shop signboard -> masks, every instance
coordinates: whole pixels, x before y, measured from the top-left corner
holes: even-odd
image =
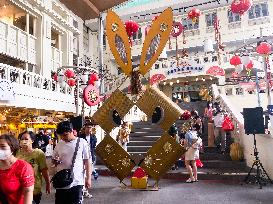
[[[166,70],[166,75],[179,75],[183,74],[184,76],[188,74],[190,75],[193,74],[201,74],[199,73],[204,72],[204,65],[196,63],[197,62],[191,61],[185,61],[179,62],[178,66],[176,61],[172,61],[171,64],[170,68]]]
[[[10,101],[15,100],[15,95],[14,88],[12,82],[9,81],[4,79],[0,79],[0,100],[6,101]]]

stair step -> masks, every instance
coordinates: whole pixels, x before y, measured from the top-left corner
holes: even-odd
[[[244,169],[246,168],[246,164],[243,160],[243,162],[237,161],[230,161],[214,160],[205,160],[201,162],[205,165],[203,166],[207,168],[222,169],[235,169],[233,170],[240,169]]]
[[[241,182],[245,179],[246,175],[247,177],[248,169],[240,170],[230,170],[228,169],[224,171],[216,169],[204,168],[199,168],[198,171],[198,180],[212,180],[216,181],[223,180],[227,180],[231,182]],[[189,176],[187,171],[184,166],[183,168],[179,168],[178,170],[170,170],[161,178],[165,179],[186,180]],[[100,174],[98,175],[107,176],[114,176],[114,174],[106,167],[102,165],[100,166],[96,166],[96,171]],[[132,171],[128,178],[132,177],[134,170],[135,172],[136,167],[132,170]]]
[[[146,152],[153,146],[129,146],[128,145],[127,150],[129,153],[136,152]]]
[[[128,146],[151,146],[156,142],[154,141],[134,141],[130,140],[130,143],[129,141]]]
[[[139,136],[148,136],[146,135],[151,136],[162,136],[163,134],[162,130],[161,132],[154,132],[150,131],[152,132],[148,132],[142,131],[144,132],[134,132],[130,134],[130,137]]]
[[[202,161],[207,160],[216,160],[229,161],[231,160],[230,156],[225,154],[226,155],[215,153],[210,153],[204,152],[206,153],[200,154],[200,158]]]
[[[131,137],[130,135],[130,142],[133,141],[156,141],[161,137],[159,136],[133,136]]]

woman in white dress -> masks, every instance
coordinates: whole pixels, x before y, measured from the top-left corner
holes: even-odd
[[[192,130],[188,131],[185,135],[184,147],[185,146],[187,150],[187,151],[185,154],[185,164],[188,171],[190,178],[185,182],[189,183],[196,182],[198,181],[197,176],[197,172],[196,159],[199,159],[199,149],[202,144],[202,140],[198,135],[197,130],[196,132],[195,127],[192,127]]]

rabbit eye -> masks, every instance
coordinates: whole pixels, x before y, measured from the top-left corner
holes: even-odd
[[[162,107],[158,106],[154,109],[154,111],[152,115],[152,123],[156,123],[156,124],[161,122],[164,117],[164,109]]]

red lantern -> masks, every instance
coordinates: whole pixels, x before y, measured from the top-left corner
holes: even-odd
[[[195,8],[193,8],[188,14],[188,18],[192,20],[193,23],[195,23],[200,16],[201,15],[201,11],[199,9]]]
[[[253,61],[251,59],[250,61],[246,66],[247,69],[252,69],[254,65]]]
[[[266,42],[264,42],[260,43],[260,44],[256,49],[257,53],[267,55],[271,52],[271,45],[270,44]]]
[[[242,15],[248,11],[251,7],[253,4],[252,0],[233,0],[233,1],[231,5],[231,11],[234,13]]]
[[[71,87],[76,85],[76,80],[71,78],[69,80],[68,78],[67,84]]]
[[[72,70],[66,70],[64,74],[67,78],[74,78],[75,74]]]
[[[173,28],[171,33],[172,37],[177,37],[182,33],[184,29],[183,25],[179,22],[173,22]]]
[[[53,79],[56,83],[58,81],[58,77],[57,73],[55,73],[52,78],[53,78]]]
[[[241,64],[242,64],[241,59],[239,56],[236,55],[234,56],[230,59],[230,64],[236,66],[237,66]]]

